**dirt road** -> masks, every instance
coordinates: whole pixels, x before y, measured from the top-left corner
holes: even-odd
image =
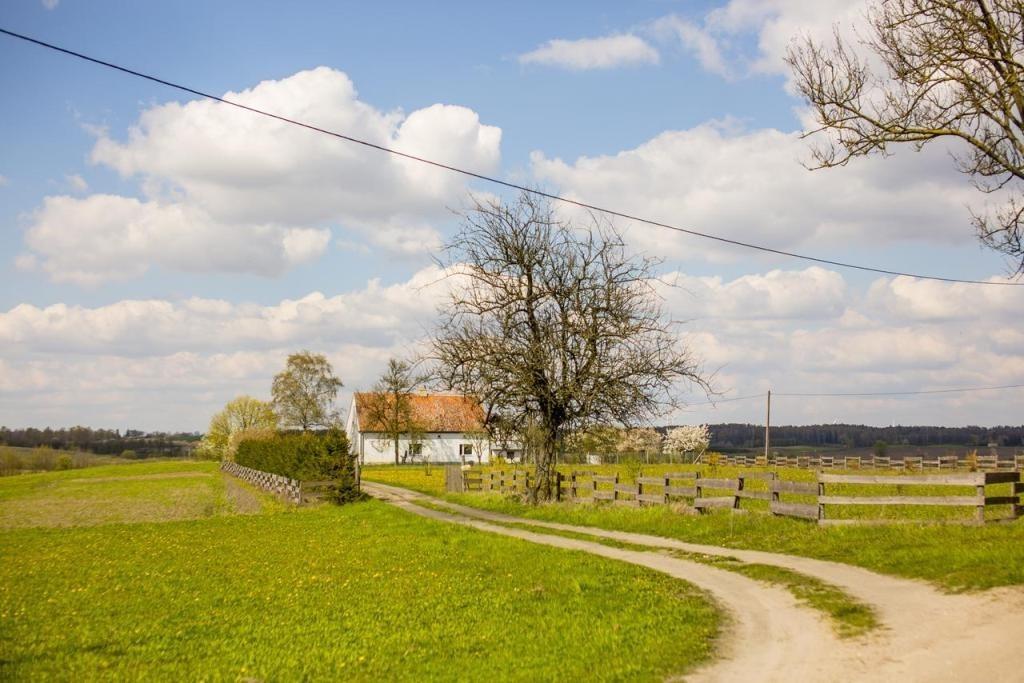
[[[365,492],[412,513],[546,545],[582,551],[647,567],[690,582],[709,592],[728,614],[731,622],[719,648],[719,659],[686,677],[690,681],[1024,681],[1024,666],[1016,655],[1024,638],[1024,591],[1006,588],[979,594],[945,595],[927,583],[886,576],[845,564],[779,554],[692,544],[662,537],[533,520],[474,509],[396,487],[364,481]],[[788,592],[725,570],[665,555],[657,550],[671,549],[734,557],[742,561],[785,567],[833,584],[876,609],[883,627],[862,639],[840,640],[818,613],[799,605]],[[510,522],[616,540],[653,549],[649,552],[621,549],[589,541],[501,526]],[[446,508],[446,513],[416,504],[417,500]]]

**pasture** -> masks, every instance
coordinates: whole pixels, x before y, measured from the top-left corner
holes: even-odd
[[[718,613],[706,596],[688,584],[648,570],[579,553],[542,547],[416,517],[374,501],[343,506],[289,507],[243,486],[248,503],[240,503],[233,483],[209,463],[162,462],[10,477],[0,480],[0,557],[0,679],[156,680],[526,680],[549,679],[653,680],[684,672],[710,657],[720,625]]]
[[[918,518],[912,522],[875,526],[820,527],[809,522],[760,514],[736,514],[721,511],[699,516],[677,506],[657,506],[638,509],[614,507],[606,504],[590,505],[555,503],[533,507],[524,504],[513,496],[490,493],[444,494],[444,473],[436,466],[428,477],[422,467],[364,467],[363,479],[406,487],[442,497],[464,505],[535,519],[658,535],[696,543],[787,553],[850,563],[884,573],[929,580],[948,590],[979,589],[1008,585],[1024,585],[1024,519],[1011,523],[972,527],[932,524],[935,508],[917,510]],[[570,466],[564,470],[585,469],[619,473],[624,481],[631,481],[639,470],[634,466]],[[782,478],[809,481],[814,477],[813,471],[772,467]],[[718,466],[713,472],[708,467],[696,467],[716,477],[731,477],[748,468]],[[642,472],[693,469],[682,465],[644,465]],[[871,514],[884,514],[885,510],[871,510]]]

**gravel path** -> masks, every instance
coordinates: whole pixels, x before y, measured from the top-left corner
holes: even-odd
[[[846,681],[1024,681],[1024,669],[1015,655],[1024,639],[1024,592],[1016,589],[999,589],[982,593],[952,595],[943,593],[926,583],[877,574],[863,568],[809,558],[688,543],[662,537],[526,519],[457,505],[409,490],[365,481],[362,488],[369,494],[416,514],[546,545],[582,551],[651,568],[692,583],[709,592],[728,614],[732,622],[719,647],[719,660],[685,678],[690,681]],[[494,522],[525,524],[651,547],[734,557],[745,562],[767,564],[791,569],[835,585],[875,608],[884,628],[865,637],[841,641],[817,613],[799,605],[787,591],[721,569],[652,552],[619,549],[598,543],[500,526]],[[414,500],[427,501],[451,512],[440,512],[417,505]]]

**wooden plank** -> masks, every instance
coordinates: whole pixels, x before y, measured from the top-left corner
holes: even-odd
[[[1018,496],[1014,495],[1012,496],[989,496],[985,497],[984,501],[985,506],[992,505],[1016,505],[1019,501]]]
[[[746,499],[752,499],[770,501],[771,499],[771,493],[764,491],[752,491],[744,489],[736,492],[736,497]]]
[[[746,472],[740,477],[749,480],[776,480],[776,474],[773,472]]]
[[[697,482],[698,485],[705,489],[734,489],[738,487],[738,479],[712,478],[705,478],[701,477]]]
[[[596,475],[592,477],[592,481],[596,483],[618,483],[618,476],[608,476]]]
[[[814,520],[818,520],[818,506],[815,504],[800,504],[790,503],[772,502],[770,508],[771,514],[796,517]]]
[[[664,489],[665,494],[672,496],[695,497],[697,492],[696,487],[685,487],[669,486]]]
[[[639,492],[639,487],[637,484],[625,483],[614,483],[613,490],[617,492],[627,493],[635,495]]]
[[[944,474],[905,476],[883,476],[832,474],[820,473],[817,481],[823,483],[854,484],[918,485],[953,485],[974,486],[984,482],[985,474],[979,473]]]
[[[639,507],[639,501],[632,499],[614,499],[613,502],[614,505],[633,507]]]
[[[818,493],[818,482],[802,482],[792,481],[776,480],[769,483],[771,492],[784,492],[814,495]]]
[[[726,497],[719,497],[699,498],[695,500],[693,506],[696,508],[719,507],[732,507],[734,500],[734,496],[730,496]]]
[[[1016,472],[987,472],[983,474],[985,484],[1012,483],[1020,480],[1020,473]]]
[[[833,496],[819,496],[819,503],[827,505],[911,505],[934,506],[973,506],[984,505],[985,496],[947,496],[943,497],[931,496],[895,496],[873,497]]]
[[[590,498],[596,500],[614,500],[614,492],[607,490],[593,490],[591,494]]]
[[[635,497],[638,502],[659,504],[663,504],[666,502],[666,498],[665,494],[639,494]]]
[[[666,477],[639,477],[635,480],[637,484],[647,485],[651,485],[664,486],[666,483]]]
[[[664,474],[665,478],[670,479],[694,479],[698,477],[698,472],[671,472]]]

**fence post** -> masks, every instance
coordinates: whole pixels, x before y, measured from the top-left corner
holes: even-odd
[[[980,503],[976,509],[976,519],[979,524],[984,524],[985,516],[985,475],[981,473],[981,483],[976,486],[976,493],[980,499]]]
[[[740,509],[740,502],[741,498],[739,494],[744,490],[744,486],[745,478],[743,474],[739,474],[737,479],[737,483],[736,494],[738,494],[734,496],[733,509]]]
[[[825,507],[821,500],[825,495],[825,484],[822,480],[819,471],[818,484],[818,523],[820,524],[825,518]]]
[[[555,476],[556,492],[556,502],[561,502],[563,476],[561,472],[556,470]]]

